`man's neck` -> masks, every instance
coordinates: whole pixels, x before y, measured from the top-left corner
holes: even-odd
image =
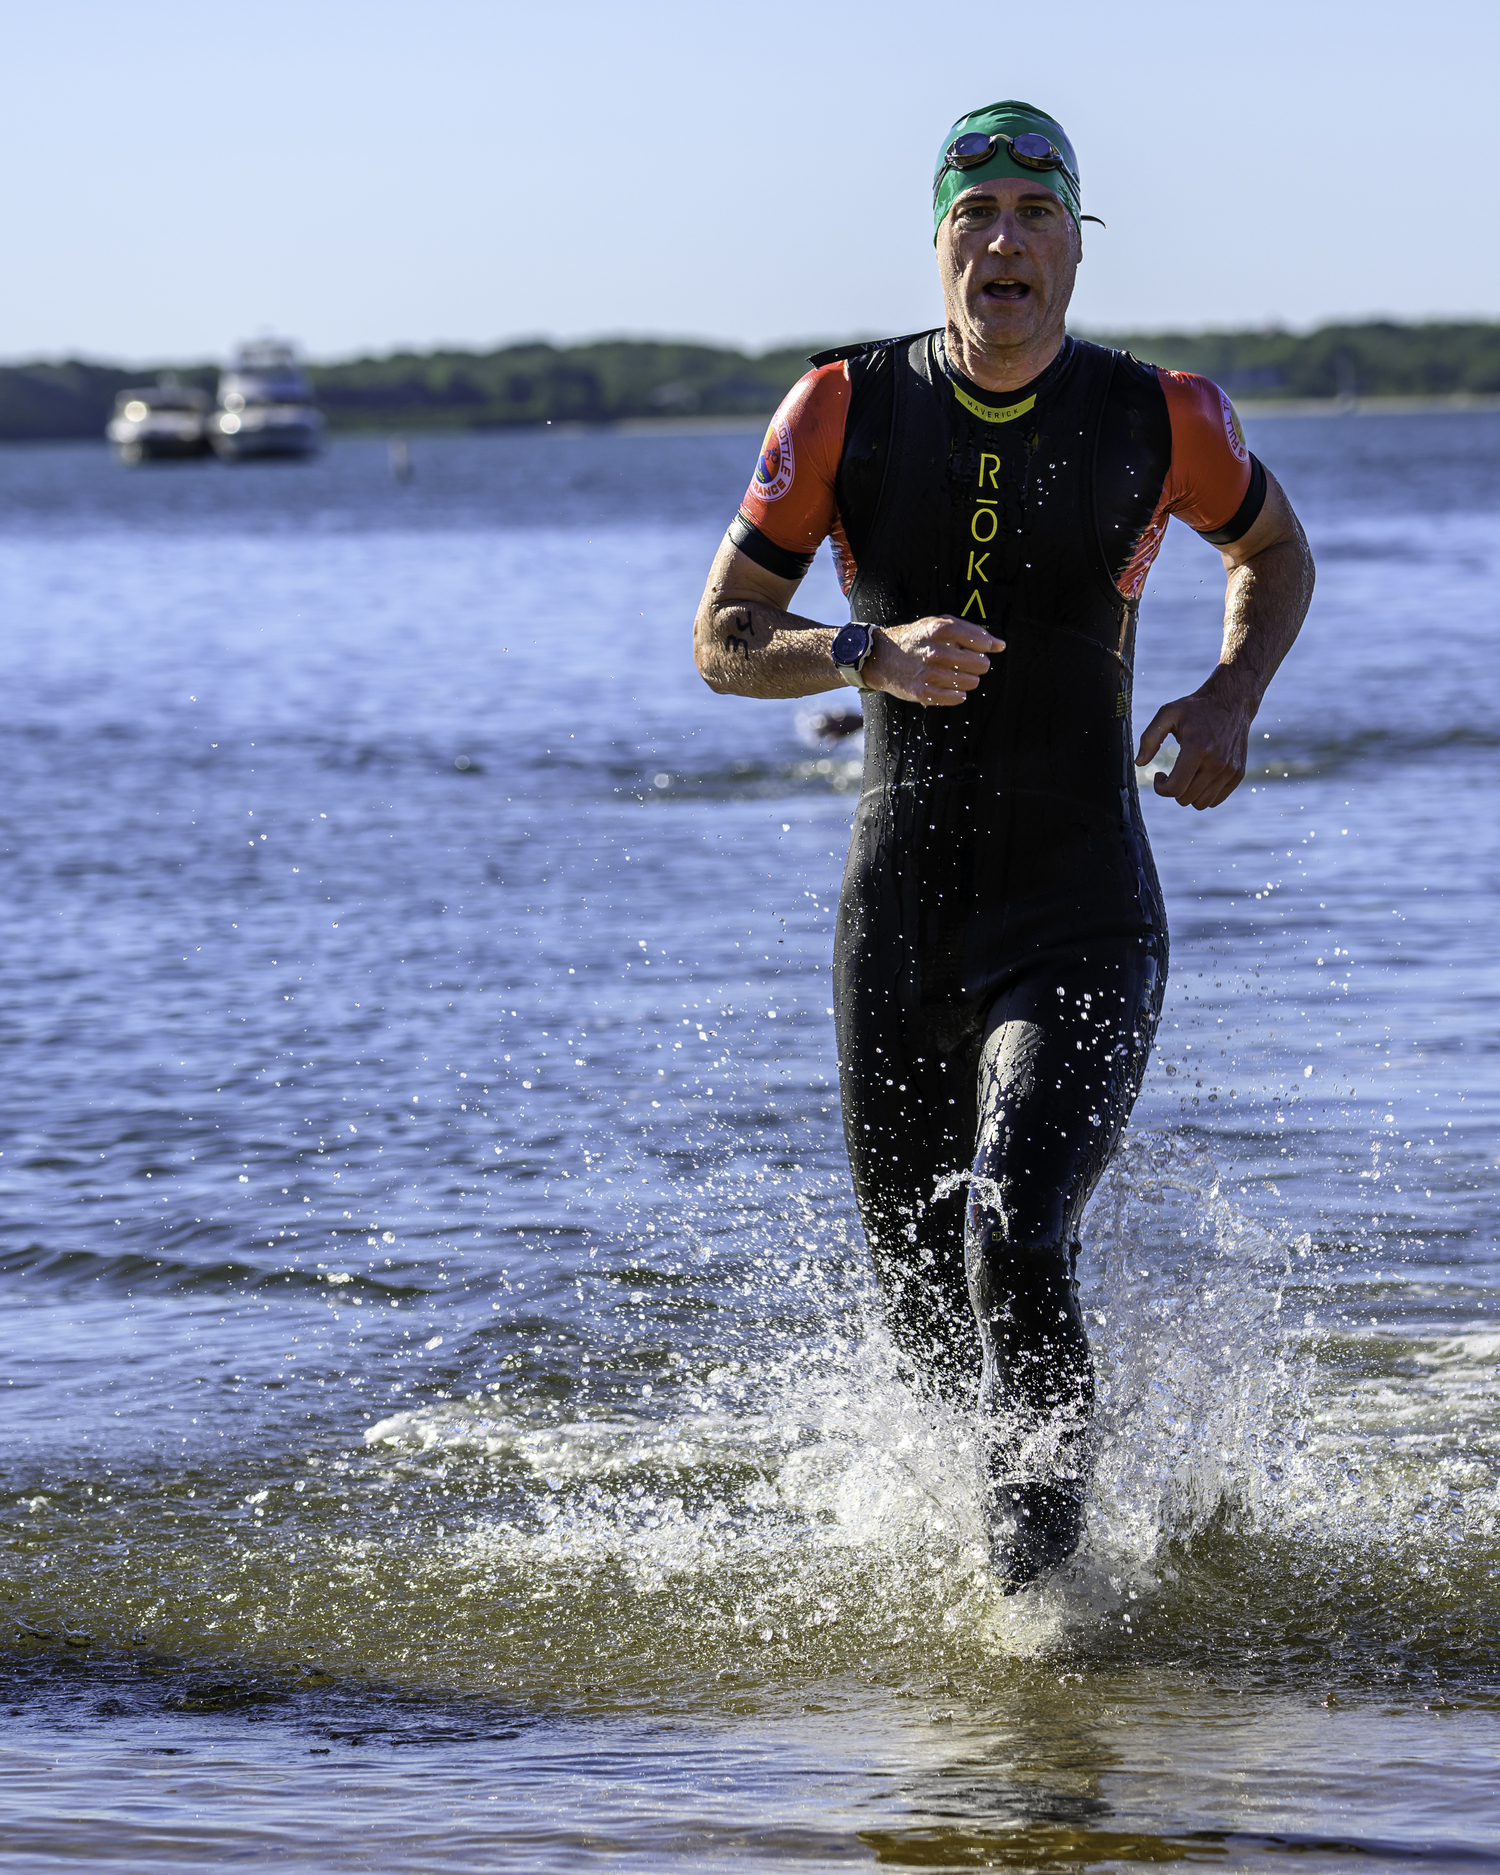
[[[1022,387],[1041,375],[1059,354],[1065,341],[1065,329],[1051,330],[1025,345],[1016,347],[981,346],[973,342],[950,319],[945,325],[945,349],[952,365],[981,388],[995,392],[1008,392]]]

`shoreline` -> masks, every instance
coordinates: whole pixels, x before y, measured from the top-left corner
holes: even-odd
[[[1474,393],[1452,393],[1440,395],[1394,395],[1317,399],[1234,399],[1237,409],[1248,415],[1303,416],[1433,414],[1500,409],[1500,394]]]
[[[337,427],[329,426],[328,443],[361,440],[385,445],[395,436],[416,438],[521,435],[544,435],[549,429],[555,436],[606,435],[637,436],[670,435],[760,435],[774,411],[755,414],[728,414],[717,416],[639,417],[597,422],[567,420],[538,423],[456,425],[448,424]],[[1500,394],[1457,393],[1439,396],[1384,396],[1314,399],[1235,399],[1235,406],[1245,418],[1379,417],[1460,414],[1500,410]],[[78,437],[0,438],[0,449],[94,445],[97,439]],[[100,436],[96,447],[110,446]]]
[[[1302,399],[1234,398],[1235,408],[1247,416],[1367,416],[1439,414],[1500,410],[1500,394],[1454,393],[1439,395],[1391,395],[1346,398]],[[579,422],[555,422],[542,426],[567,435],[594,432],[643,435],[673,433],[747,433],[761,430],[775,412],[770,410],[759,416],[629,418],[594,424]],[[539,426],[492,426],[491,433],[502,428],[533,428]],[[362,433],[348,429],[335,434],[349,435]]]
[[[398,351],[306,366],[314,397],[333,429],[384,434],[483,428],[621,428],[640,436],[682,428],[736,431],[763,422],[826,340],[807,340],[755,352],[701,340],[613,337],[563,344],[537,339],[482,349],[459,347]],[[1077,332],[1170,369],[1199,372],[1263,415],[1367,414],[1492,408],[1500,403],[1500,320],[1365,321],[1296,334],[1275,330]],[[0,434],[6,441],[79,439],[103,433],[119,397],[160,370],[174,370],[185,387],[213,396],[220,368],[206,361],[131,366],[68,357],[0,364]],[[1446,384],[1446,393],[1414,388]]]

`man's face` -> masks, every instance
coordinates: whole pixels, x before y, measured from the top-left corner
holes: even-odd
[[[937,248],[947,319],[980,348],[1025,347],[1064,322],[1082,252],[1077,227],[1058,197],[1039,182],[1000,178],[979,182],[956,198],[938,233]]]

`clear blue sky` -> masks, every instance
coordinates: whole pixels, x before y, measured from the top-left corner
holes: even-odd
[[[1059,115],[1080,151],[1086,206],[1110,225],[1088,231],[1074,320],[1096,328],[1315,323],[1334,316],[1500,316],[1498,8],[1490,4],[1119,4],[919,6],[886,0],[742,0],[742,5],[446,0],[0,0],[5,58],[2,358],[84,353],[139,361],[219,354],[264,328],[296,336],[319,358],[446,341],[485,346],[521,335],[674,334],[748,343],[920,328],[938,312],[928,209],[931,161],[942,132],[961,110],[1009,94]]]

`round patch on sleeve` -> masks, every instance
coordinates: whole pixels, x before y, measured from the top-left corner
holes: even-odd
[[[794,457],[791,433],[785,421],[776,420],[768,430],[754,478],[754,494],[763,501],[773,501],[786,494],[791,487],[794,475]]]
[[[1227,439],[1234,455],[1239,462],[1249,461],[1248,445],[1237,412],[1228,396],[1220,389],[1223,420]]]

